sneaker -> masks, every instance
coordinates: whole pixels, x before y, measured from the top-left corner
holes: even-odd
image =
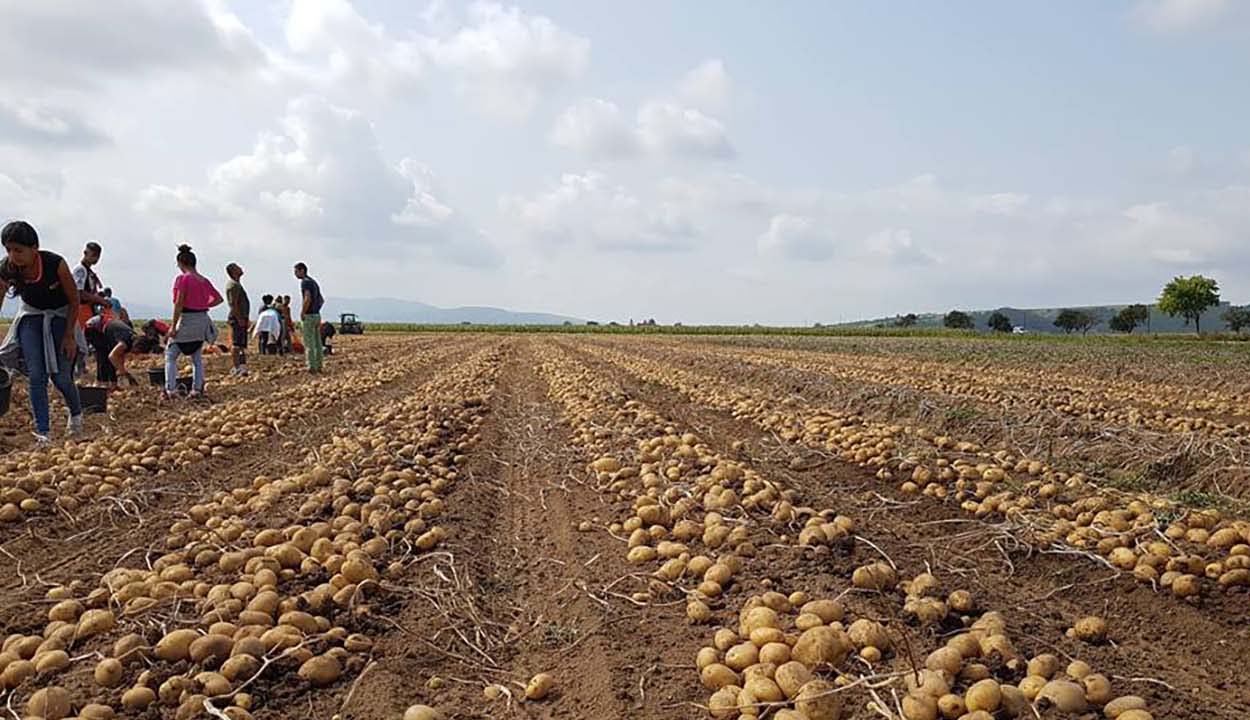
[[[83,418],[81,414],[74,416],[70,416],[68,424],[68,434],[72,436],[81,435],[83,431]]]
[[[242,365],[237,368],[237,374],[240,376],[248,376],[250,373],[246,365]]]
[[[46,434],[34,433],[35,443],[35,448],[44,448],[52,446],[52,439]]]

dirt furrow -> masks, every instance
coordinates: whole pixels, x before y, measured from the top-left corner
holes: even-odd
[[[460,348],[434,352],[413,361],[412,372],[404,379],[354,397],[350,402],[325,410],[317,422],[304,424],[295,432],[277,436],[266,442],[238,448],[232,454],[210,457],[186,470],[151,480],[152,487],[143,489],[139,505],[104,504],[72,525],[65,518],[56,516],[29,523],[25,533],[7,542],[0,562],[11,570],[12,579],[5,589],[8,600],[0,619],[6,632],[18,630],[47,605],[42,593],[48,585],[76,581],[90,586],[94,578],[129,558],[159,555],[164,552],[163,541],[172,524],[185,517],[189,507],[219,491],[249,486],[257,476],[285,474],[306,462],[308,451],[329,437],[351,413],[409,394],[413,386],[446,369],[448,359],[463,355]]]
[[[1113,673],[1120,689],[1147,697],[1162,718],[1244,718],[1250,711],[1250,687],[1240,680],[1239,659],[1250,642],[1250,622],[1245,616],[1223,617],[1207,608],[1161,600],[1154,592],[1129,578],[1060,556],[1032,554],[989,523],[971,520],[962,512],[933,502],[895,499],[870,472],[839,461],[813,457],[746,422],[673,393],[673,389],[639,379],[627,370],[569,346],[570,352],[601,372],[615,375],[631,395],[701,432],[713,446],[727,446],[736,441],[744,441],[755,467],[768,475],[786,478],[809,494],[865,520],[864,534],[901,566],[917,571],[927,568],[957,579],[993,607],[1006,610],[1014,627],[1031,639],[1037,649],[1089,660]],[[1066,638],[1063,633],[1077,618],[1099,614],[1111,622],[1111,643],[1094,647]],[[810,468],[795,472],[792,464]]]

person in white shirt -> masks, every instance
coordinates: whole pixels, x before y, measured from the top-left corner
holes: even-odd
[[[274,296],[266,295],[262,297],[263,306],[258,316],[254,330],[254,336],[258,338],[259,350],[261,355],[276,354],[283,322],[282,314],[273,306]]]

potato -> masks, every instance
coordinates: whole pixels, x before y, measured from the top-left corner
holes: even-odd
[[[158,641],[154,649],[154,655],[160,659],[169,662],[176,662],[189,658],[190,646],[200,636],[195,630],[187,629],[173,630]]]
[[[1147,711],[1143,709],[1131,709],[1124,712],[1118,716],[1117,720],[1153,720],[1153,716]]]
[[[83,613],[79,618],[75,633],[75,640],[84,640],[112,630],[116,623],[116,619],[112,611],[105,609],[91,609]]]
[[[58,686],[51,686],[35,692],[28,701],[26,706],[27,712],[30,716],[39,717],[45,720],[62,720],[68,716],[71,710],[71,697],[67,690]]]
[[[93,703],[83,706],[78,713],[81,720],[113,720],[115,713],[111,706]]]
[[[70,662],[70,658],[66,652],[62,650],[47,650],[36,655],[34,659],[34,664],[37,672],[41,674],[58,672],[69,666]]]
[[[1018,687],[1004,684],[999,687],[1002,693],[1001,712],[1008,718],[1027,717],[1031,715],[1030,708],[1030,702],[1025,698],[1023,693]]]
[[[840,602],[833,600],[825,599],[827,600],[816,600],[808,602],[801,606],[801,614],[807,614],[814,615],[820,618],[822,624],[829,624],[842,620],[844,616],[844,610]]]
[[[884,626],[875,621],[867,619],[858,619],[849,626],[847,633],[853,644],[858,648],[870,646],[887,651],[891,645],[891,639]]]
[[[938,709],[942,716],[948,720],[954,720],[961,717],[967,713],[966,705],[962,697],[957,694],[949,693],[940,697],[937,701]]]
[[[765,606],[760,606],[751,609],[744,614],[740,623],[739,635],[743,637],[750,637],[752,631],[761,628],[777,628],[781,625],[776,611]]]
[[[1095,616],[1090,616],[1079,619],[1072,628],[1073,637],[1082,641],[1090,643],[1100,643],[1105,641],[1107,633],[1107,623],[1103,618]]]
[[[821,626],[804,631],[796,642],[791,654],[794,659],[812,668],[825,664],[837,667],[846,659],[852,648],[852,644],[845,632],[825,626]]]
[[[747,680],[744,690],[750,693],[759,702],[778,702],[784,699],[785,695],[778,685],[771,679],[764,677],[755,677]]]
[[[1027,671],[1029,675],[1035,675],[1047,679],[1052,678],[1059,670],[1061,666],[1059,659],[1054,655],[1046,653],[1037,655],[1028,662]]]
[[[704,667],[701,671],[700,676],[703,686],[709,690],[718,690],[723,687],[731,685],[738,685],[740,680],[738,674],[728,666],[718,663],[714,663]]]
[[[904,720],[936,720],[938,712],[938,703],[931,695],[917,694],[913,693],[904,696],[901,704]]]
[[[199,637],[192,641],[188,647],[188,653],[191,660],[198,664],[215,667],[229,657],[233,648],[234,642],[231,637],[214,634]]]
[[[402,720],[443,720],[444,716],[440,711],[432,707],[425,705],[419,704],[408,707],[404,712]]]
[[[156,693],[148,687],[138,686],[129,689],[122,696],[121,700],[123,707],[130,711],[140,711],[152,704],[156,699]]]
[[[1146,700],[1138,696],[1128,695],[1113,699],[1104,706],[1104,713],[1106,717],[1112,720],[1116,720],[1124,713],[1130,710],[1145,710],[1147,706]]]
[[[1083,678],[1081,682],[1085,689],[1085,694],[1086,700],[1093,704],[1101,706],[1113,699],[1113,695],[1110,681],[1102,674],[1092,673]]]
[[[555,683],[554,677],[546,673],[539,673],[530,680],[525,689],[525,697],[530,700],[536,701],[540,701],[546,698],[554,687]]]
[[[1002,693],[998,682],[992,679],[984,679],[970,686],[964,696],[966,706],[969,712],[974,712],[981,710],[991,713],[995,712],[1001,704],[1002,698]]]
[[[1053,707],[1064,713],[1078,713],[1085,712],[1088,706],[1083,687],[1072,682],[1061,680],[1050,680],[1042,689],[1035,700],[1041,707]]]
[[[696,655],[696,667],[700,670],[712,664],[719,662],[721,658],[720,653],[716,648],[710,647],[702,647]]]
[[[802,687],[794,699],[796,710],[809,720],[840,720],[842,712],[842,699],[833,684],[823,680],[817,679],[808,682]]]
[[[325,687],[335,682],[342,674],[343,669],[341,663],[333,655],[323,654],[308,659],[299,668],[298,673],[299,677],[309,682],[315,687]]]
[[[727,650],[725,656],[724,664],[736,671],[741,671],[754,664],[759,661],[759,655],[758,650],[754,644],[748,642],[739,644],[732,647]]]
[[[933,651],[926,659],[925,667],[932,670],[937,670],[944,671],[952,675],[957,675],[963,663],[963,657],[958,649],[948,646]]]
[[[811,672],[803,662],[791,661],[779,666],[772,676],[787,698],[792,700],[799,695],[799,691],[811,680]]]
[[[856,568],[852,577],[852,583],[856,588],[880,591],[890,590],[898,584],[897,572],[889,565],[881,562],[877,562]]]
[[[735,686],[727,686],[714,692],[708,702],[708,709],[713,717],[725,720],[735,718],[739,715],[738,706],[740,689]]]
[[[96,683],[102,687],[107,688],[117,687],[122,681],[124,673],[124,666],[120,661],[114,658],[108,658],[99,662],[96,666],[94,672],[94,678]]]

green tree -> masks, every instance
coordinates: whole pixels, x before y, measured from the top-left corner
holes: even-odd
[[[1148,319],[1149,311],[1145,305],[1135,304],[1123,308],[1109,320],[1108,325],[1113,332],[1132,333],[1136,327],[1142,324]]]
[[[1000,311],[996,311],[989,316],[987,322],[987,326],[992,330],[1002,333],[1008,333],[1012,331],[1013,326],[1007,315]]]
[[[909,314],[896,316],[894,321],[894,325],[901,328],[912,327],[916,325],[918,321],[918,316],[914,313],[907,313]]]
[[[1059,312],[1053,324],[1068,334],[1078,330],[1084,335],[1099,322],[1098,318],[1092,313],[1088,311],[1068,308]]]
[[[1177,276],[1165,286],[1158,300],[1159,309],[1171,316],[1181,315],[1187,322],[1193,321],[1197,333],[1201,333],[1200,320],[1203,313],[1208,309],[1218,305],[1220,300],[1218,283],[1213,279],[1198,275],[1187,277]]]
[[[1243,306],[1231,308],[1223,314],[1222,318],[1233,332],[1239,333],[1244,329],[1250,328],[1250,306]]]
[[[952,310],[943,318],[943,323],[946,328],[953,329],[964,329],[968,330],[975,329],[975,323],[969,314],[965,312],[957,310]]]

